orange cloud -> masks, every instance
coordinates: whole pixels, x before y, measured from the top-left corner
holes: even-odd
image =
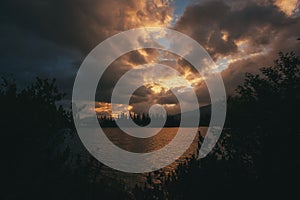
[[[291,15],[292,15],[299,5],[299,1],[297,0],[276,0],[275,3],[275,5],[279,7],[283,12],[290,16]]]

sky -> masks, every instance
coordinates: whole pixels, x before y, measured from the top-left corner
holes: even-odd
[[[153,0],[13,0],[2,0],[0,8],[0,42],[1,46],[0,55],[0,76],[13,76],[21,87],[32,83],[35,77],[50,78],[56,78],[59,87],[69,95],[67,101],[70,100],[73,83],[80,65],[89,52],[101,42],[113,35],[134,28],[154,26],[171,28],[188,35],[200,43],[216,62],[225,84],[227,95],[232,95],[237,85],[242,84],[245,72],[258,73],[260,67],[271,66],[279,51],[287,52],[294,51],[300,55],[300,27],[300,5],[298,0]],[[102,86],[97,93],[96,111],[102,113],[109,113],[109,101],[112,90],[118,79],[127,71],[145,63],[158,62],[169,65],[177,70],[186,78],[196,91],[200,106],[210,103],[209,95],[202,77],[184,60],[176,55],[155,50],[148,49],[131,52],[121,57],[111,64],[105,75],[100,80]],[[174,114],[180,109],[176,100],[170,89],[185,87],[176,84],[176,74],[169,76],[161,74],[166,79],[159,83],[149,82],[135,92],[131,100],[131,106],[119,106],[123,109],[129,109],[135,112],[146,112],[151,104],[158,103],[165,105],[168,111]]]

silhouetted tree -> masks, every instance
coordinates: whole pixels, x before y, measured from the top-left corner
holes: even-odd
[[[1,124],[0,128],[1,142],[1,161],[0,169],[1,181],[3,186],[0,195],[0,199],[100,199],[119,199],[122,197],[126,198],[127,194],[124,189],[118,182],[111,186],[107,184],[107,181],[100,177],[102,165],[97,160],[90,158],[89,160],[78,157],[75,162],[74,155],[65,140],[66,137],[74,137],[74,131],[75,131],[70,113],[64,110],[63,107],[58,105],[64,96],[58,89],[54,80],[50,81],[37,78],[36,82],[19,91],[14,80],[3,79],[0,91],[0,101],[1,111],[0,120]],[[82,145],[76,148],[84,148]]]
[[[243,85],[237,88],[238,95],[229,98],[226,128],[223,132],[221,137],[211,153],[205,158],[198,161],[194,158],[189,159],[186,163],[180,164],[173,174],[162,181],[160,192],[156,190],[154,186],[148,186],[153,181],[149,181],[145,187],[136,187],[134,193],[141,199],[151,196],[157,198],[159,194],[164,194],[163,198],[174,199],[233,199],[290,198],[297,193],[297,183],[299,179],[300,160],[298,147],[300,140],[300,132],[297,124],[298,116],[293,113],[299,113],[300,92],[299,88],[300,70],[300,58],[293,53],[279,53],[279,59],[275,61],[273,66],[261,69],[261,74],[247,74]],[[204,139],[199,137],[199,146]]]
[[[256,177],[259,184],[267,190],[277,194],[273,191],[275,187],[278,192],[286,189],[290,192],[294,185],[286,183],[300,177],[299,172],[300,163],[298,146],[300,141],[299,127],[298,124],[299,119],[296,113],[300,113],[300,58],[292,52],[290,53],[279,53],[279,59],[275,60],[274,65],[260,70],[261,74],[253,74],[247,73],[244,84],[237,88],[238,95],[229,98],[228,105],[227,126],[230,127],[230,138],[227,142],[228,147],[226,148],[233,156],[240,172],[239,173],[246,173],[246,177]],[[281,183],[285,183],[284,187]]]

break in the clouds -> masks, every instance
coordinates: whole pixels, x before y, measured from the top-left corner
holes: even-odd
[[[86,55],[97,45],[108,37],[128,29],[146,26],[168,26],[172,18],[173,8],[168,5],[168,1],[154,0],[139,1],[133,0],[55,0],[6,0],[1,1],[0,12],[1,31],[0,32],[1,54],[0,62],[1,66],[0,72],[3,77],[12,74],[20,81],[27,84],[33,81],[34,77],[38,76],[42,77],[57,78],[67,92],[71,92],[72,85],[78,68]]]
[[[224,0],[226,1],[198,1],[186,8],[184,13],[175,26],[175,29],[187,34],[195,39],[202,44],[220,66],[227,90],[230,94],[238,84],[241,84],[244,77],[244,72],[257,72],[260,67],[271,65],[276,56],[279,51],[294,51],[299,54],[300,52],[300,45],[297,39],[300,35],[299,1],[278,0],[274,1],[261,0],[239,1]]]
[[[189,35],[201,44],[210,54],[218,65],[218,69],[222,74],[228,94],[232,94],[237,85],[242,83],[245,72],[257,72],[260,67],[271,65],[279,51],[300,53],[300,42],[296,40],[300,35],[300,25],[299,0],[293,0],[183,0],[62,0],[3,0],[0,7],[1,17],[0,37],[1,51],[0,62],[1,66],[0,73],[5,76],[12,73],[21,84],[32,82],[35,76],[57,78],[59,84],[70,93],[77,70],[85,56],[97,45],[108,37],[126,30],[134,28],[152,26],[169,27]],[[113,87],[123,74],[139,65],[156,62],[170,66],[177,70],[196,90],[200,105],[208,104],[210,100],[208,92],[203,80],[187,62],[175,55],[151,49],[132,51],[118,59],[107,69],[99,84],[103,86],[97,91],[97,99],[102,102],[109,102]],[[147,110],[150,104],[158,103],[163,104],[173,113],[179,112],[178,102],[170,91],[170,87],[179,88],[177,84],[172,86],[172,80],[176,82],[176,76],[164,75],[165,80],[158,84],[150,82],[136,91],[131,99],[132,106],[130,109],[137,112],[143,112]],[[108,112],[97,106],[97,110],[103,113]],[[109,104],[101,103],[105,108],[109,108]]]
[[[243,1],[244,6],[237,8],[234,6],[240,2],[226,3],[226,1],[208,1],[198,4],[194,4],[188,7],[183,15],[174,28],[191,36],[204,46],[215,59],[222,58],[226,56],[232,56],[236,54],[240,57],[270,49],[278,48],[278,46],[274,46],[278,40],[286,40],[299,35],[299,18],[290,16],[274,4],[265,4],[257,3],[257,1]]]

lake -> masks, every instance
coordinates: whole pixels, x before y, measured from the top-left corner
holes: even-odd
[[[177,133],[178,128],[163,128],[159,133],[152,137],[148,138],[136,138],[129,135],[117,128],[102,128],[108,138],[112,142],[119,147],[123,149],[131,152],[140,153],[145,153],[152,152],[158,150],[162,148],[166,145],[170,143]],[[132,188],[137,184],[142,184],[147,180],[148,173],[135,174],[122,172],[114,170],[109,167],[105,166],[101,170],[101,174],[111,180],[118,179],[125,183],[128,188]],[[165,167],[157,172],[166,175],[175,170],[179,163],[184,162],[186,158],[191,157],[196,154],[197,150],[198,137],[196,136],[193,141],[191,145],[185,152],[181,157],[171,164]],[[77,152],[87,157],[87,151],[83,150],[81,142],[77,143],[70,146],[80,146],[79,151],[77,147]],[[97,139],[92,136],[88,139],[92,141],[94,146],[98,148],[102,147],[97,143]],[[200,130],[202,137],[206,134],[208,127],[199,127],[199,132]],[[184,128],[184,134],[191,134],[191,128]],[[172,151],[177,152],[179,149],[175,148],[170,150]],[[154,158],[151,162],[158,162],[160,161]],[[111,151],[107,150],[108,158]]]

